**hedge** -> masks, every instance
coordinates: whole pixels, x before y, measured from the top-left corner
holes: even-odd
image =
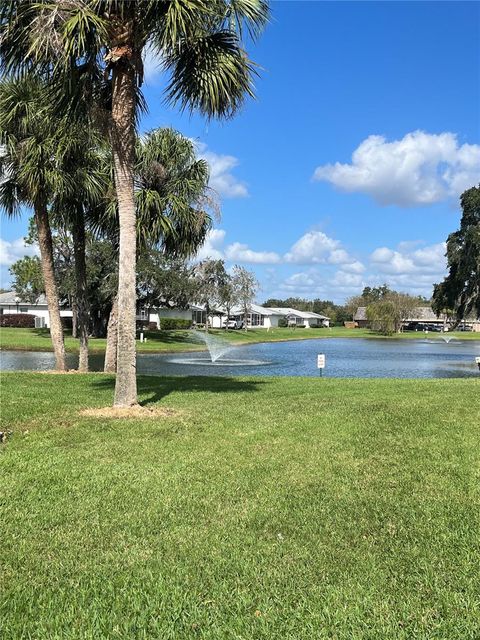
[[[186,329],[190,329],[192,325],[192,321],[187,319],[175,318],[160,318],[160,326],[161,330],[169,330]]]
[[[4,314],[0,315],[0,327],[26,328],[35,328],[35,316],[33,315],[22,313],[17,314]]]

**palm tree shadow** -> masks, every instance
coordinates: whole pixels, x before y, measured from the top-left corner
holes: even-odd
[[[254,379],[247,380],[239,378],[204,376],[144,376],[137,376],[139,404],[145,406],[159,402],[173,392],[229,393],[257,392],[261,385],[269,384],[266,380]],[[91,385],[97,389],[114,391],[115,378],[102,376],[93,378]]]

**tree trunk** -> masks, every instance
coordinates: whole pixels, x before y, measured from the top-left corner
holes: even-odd
[[[72,317],[72,338],[77,338],[78,322],[78,310],[77,306],[76,297],[72,297],[71,299]]]
[[[85,251],[86,253],[85,229],[84,218],[82,206],[80,205],[76,207],[75,216],[72,227],[72,232],[74,251],[75,277],[76,291],[75,297],[77,308],[77,322],[79,338],[79,360],[78,371],[88,372],[89,367],[88,341],[89,323],[89,314],[87,294],[87,279]]]
[[[115,391],[114,406],[127,407],[137,404],[136,367],[136,217],[134,194],[135,113],[135,73],[133,65],[122,59],[113,67],[112,88],[112,147],[116,193],[118,201],[119,223],[119,264],[117,373]]]
[[[105,372],[111,372],[115,373],[117,368],[118,329],[118,298],[115,296],[109,318],[107,332],[107,340],[105,356],[104,369]]]
[[[50,327],[50,333],[55,356],[56,369],[60,371],[66,371],[63,330],[61,322],[58,293],[55,278],[54,270],[53,249],[51,232],[46,205],[42,202],[37,202],[35,206],[35,220],[37,228],[41,260],[42,271],[49,315]]]

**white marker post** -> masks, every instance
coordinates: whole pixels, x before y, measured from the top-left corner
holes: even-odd
[[[318,354],[317,357],[317,368],[319,369],[321,377],[323,374],[323,370],[325,367],[325,355],[323,354]]]
[[[480,371],[480,357],[475,357],[475,362],[477,365]]]

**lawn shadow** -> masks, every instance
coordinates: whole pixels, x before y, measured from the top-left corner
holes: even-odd
[[[140,398],[140,405],[145,406],[159,402],[173,392],[196,392],[219,393],[232,393],[257,392],[261,385],[269,384],[267,380],[253,379],[248,380],[230,377],[196,376],[137,376],[138,394]],[[92,387],[104,391],[108,389],[113,392],[115,384],[115,378],[99,376],[91,380]]]

